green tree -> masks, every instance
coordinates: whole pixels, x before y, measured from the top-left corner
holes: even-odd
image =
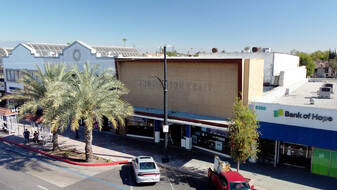
[[[84,123],[85,153],[87,162],[91,162],[93,159],[92,144],[92,134],[93,126],[96,122],[100,131],[102,129],[103,121],[103,117],[107,117],[115,128],[118,124],[124,127],[124,122],[125,118],[131,116],[133,113],[133,109],[131,105],[121,99],[121,96],[129,93],[124,84],[117,80],[114,76],[114,71],[109,69],[99,72],[98,66],[90,67],[90,63],[86,63],[83,67],[83,72],[75,65],[71,70],[72,77],[68,85],[61,88],[49,95],[49,98],[53,99],[62,95],[63,102],[59,104],[54,104],[54,108],[50,108],[56,112],[47,116],[52,123],[56,126],[70,124],[72,129],[75,130],[79,128],[79,120],[83,119]]]
[[[290,54],[293,55],[297,55],[301,52],[295,49],[294,49],[290,51]]]
[[[21,119],[27,114],[33,114],[34,117],[39,109],[40,110],[43,111],[43,115],[46,114],[46,109],[56,103],[57,99],[51,99],[47,98],[47,94],[55,90],[54,86],[56,85],[63,86],[69,78],[69,74],[65,72],[66,64],[52,64],[48,63],[44,65],[44,71],[36,65],[37,71],[38,72],[34,72],[35,77],[30,73],[25,70],[22,71],[23,78],[18,81],[25,87],[23,90],[16,91],[18,92],[14,94],[7,95],[2,99],[14,99],[16,100],[14,104],[18,105],[19,113],[19,118],[17,119]],[[54,126],[50,128],[53,135],[52,143],[53,141],[53,151],[59,149],[58,138],[58,134],[59,126]],[[45,126],[51,126],[51,124],[43,117],[42,121]],[[62,132],[65,128],[61,128]]]
[[[240,164],[241,162],[245,163],[246,160],[250,157],[256,157],[257,153],[259,152],[258,147],[258,143],[259,133],[257,130],[259,127],[259,123],[256,119],[256,115],[255,111],[250,109],[247,105],[243,105],[242,100],[237,97],[235,102],[233,106],[235,117],[231,119],[231,124],[229,127],[229,136],[231,147],[231,156],[237,163],[237,171],[239,171]]]
[[[319,50],[316,51],[310,54],[314,62],[315,61],[319,60],[324,61],[328,61],[329,57],[329,51],[325,51],[323,52]]]
[[[302,66],[306,66],[307,72],[307,76],[309,76],[309,77],[313,75],[314,74],[315,66],[314,62],[313,62],[312,58],[309,54],[301,52],[301,53],[298,54],[299,58],[300,56],[300,65]]]
[[[337,57],[333,58],[335,59],[331,59],[328,61],[328,65],[332,70],[333,76],[336,77],[337,63]]]

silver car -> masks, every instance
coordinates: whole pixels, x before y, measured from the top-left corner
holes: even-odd
[[[135,176],[136,182],[139,183],[155,183],[160,181],[160,171],[157,165],[154,160],[151,156],[140,156],[132,159],[132,165]]]

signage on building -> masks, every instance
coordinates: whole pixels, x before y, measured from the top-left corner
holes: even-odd
[[[337,109],[327,109],[314,107],[285,105],[270,103],[256,103],[250,105],[250,108],[255,110],[257,115],[257,119],[261,122],[265,122],[296,126],[300,127],[313,128],[317,129],[337,131],[337,120],[333,118],[337,118]]]
[[[300,112],[292,113],[294,112],[285,111],[282,109],[277,109],[279,110],[274,110],[274,117],[278,117],[281,116],[293,118],[303,119],[307,119],[318,120],[323,122],[330,121],[330,122],[333,121],[333,118],[329,116],[323,116],[316,113],[304,113]]]

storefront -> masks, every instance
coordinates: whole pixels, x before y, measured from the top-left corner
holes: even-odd
[[[332,109],[317,108],[311,107],[309,110],[307,107],[275,104],[269,103],[256,103],[251,105],[258,115],[258,119],[260,122],[261,142],[265,141],[269,142],[269,146],[266,146],[267,143],[261,143],[260,149],[266,158],[271,159],[272,155],[274,156],[274,165],[284,164],[296,166],[305,168],[313,173],[332,176],[336,176],[336,171],[337,161],[335,157],[337,150],[337,121],[336,123],[337,114],[336,110]],[[272,146],[275,146],[274,150],[272,150]]]
[[[213,129],[209,128],[192,126],[192,144],[196,146],[219,152],[225,154],[230,155],[230,149],[229,140],[227,136],[228,132],[228,130],[224,129],[223,130],[217,129]]]

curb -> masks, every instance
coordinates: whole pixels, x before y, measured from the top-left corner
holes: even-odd
[[[4,141],[29,150],[32,151],[42,154],[46,156],[51,157],[57,160],[59,160],[65,162],[69,164],[75,165],[86,166],[109,166],[113,165],[126,164],[131,162],[129,160],[125,160],[112,162],[96,164],[90,163],[84,163],[76,162],[66,159],[53,155],[47,153],[40,150],[35,149],[25,145],[20,144],[10,140],[5,139],[0,137],[0,140],[3,141]]]

